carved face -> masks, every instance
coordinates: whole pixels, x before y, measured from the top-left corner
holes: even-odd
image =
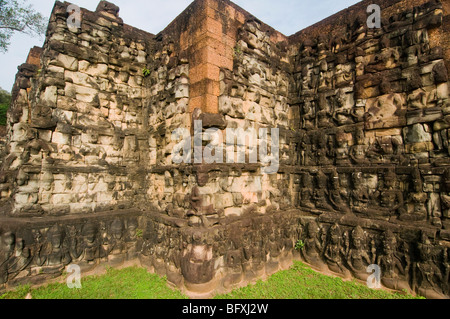
[[[414,191],[417,192],[422,192],[422,183],[421,179],[417,178],[416,177],[413,181]]]
[[[313,223],[309,223],[308,225],[307,232],[309,238],[315,238],[313,237],[317,236],[318,232],[319,231],[318,226]]]
[[[54,248],[60,248],[62,244],[62,233],[58,232],[56,232],[51,234],[50,233],[49,241],[53,247]]]
[[[12,252],[14,248],[14,244],[15,240],[14,234],[10,233],[5,233],[7,234],[4,234],[2,239],[3,243],[2,248],[5,252]]]
[[[365,141],[364,140],[364,132],[361,130],[357,130],[355,133],[355,141],[357,145],[363,145]]]
[[[16,245],[16,249],[18,252],[22,252],[24,248],[25,245],[23,240],[18,240],[20,241],[17,241]]]
[[[122,237],[123,230],[123,226],[122,222],[118,219],[116,219],[111,225],[111,233],[113,238],[117,240],[121,239]]]

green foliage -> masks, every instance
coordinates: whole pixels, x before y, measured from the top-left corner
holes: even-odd
[[[241,57],[243,53],[241,47],[238,45],[236,45],[235,49],[234,47],[234,51],[233,53],[234,57],[239,58]]]
[[[35,11],[32,5],[26,4],[27,0],[0,0],[0,52],[6,52],[10,43],[11,38],[16,31],[30,35],[41,35],[45,33],[46,23],[46,19],[39,13]]]
[[[144,68],[142,72],[144,76],[145,77],[146,77],[150,76],[151,72],[152,71],[146,68]]]
[[[5,126],[6,124],[7,117],[6,114],[10,104],[11,100],[11,95],[6,91],[0,88],[0,125]]]
[[[137,229],[136,232],[136,237],[138,238],[142,238],[143,236],[143,230],[141,229]]]
[[[301,240],[299,240],[296,242],[295,249],[296,250],[300,251],[304,249],[305,245],[305,243]]]

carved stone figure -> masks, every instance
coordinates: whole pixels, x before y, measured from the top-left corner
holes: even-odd
[[[4,284],[8,281],[9,271],[9,262],[11,257],[13,257],[14,251],[15,237],[13,233],[7,232],[1,236],[0,259],[0,284]]]
[[[350,164],[349,150],[348,145],[348,141],[344,132],[339,130],[336,134],[336,164],[339,165],[346,165]]]
[[[188,284],[205,284],[211,281],[215,276],[214,265],[215,259],[213,258],[212,247],[204,243],[201,232],[195,232],[192,239],[194,241],[184,249],[181,261],[181,268],[183,276]]]
[[[328,179],[326,175],[320,170],[317,175],[316,180],[317,181],[316,186],[317,186],[314,190],[314,196],[315,206],[316,208],[330,211],[332,208],[328,201],[329,196],[328,191]]]
[[[443,274],[436,264],[436,248],[432,244],[426,233],[422,232],[420,241],[417,245],[419,253],[419,260],[416,266],[416,278],[418,286],[418,293],[421,295],[431,299],[440,299],[444,297],[442,289],[439,287],[442,285],[444,278]]]
[[[358,128],[355,133],[355,145],[353,145],[350,149],[349,155],[353,162],[357,164],[364,164],[368,162],[366,156],[366,151],[368,147],[367,147],[364,136],[364,131],[360,128]]]
[[[317,147],[316,150],[316,159],[317,164],[322,166],[325,165],[329,164],[329,160],[326,155],[327,151],[327,143],[326,136],[324,135],[317,135],[316,138]]]
[[[427,194],[423,191],[423,187],[421,175],[419,170],[414,170],[412,175],[413,187],[413,191],[408,194],[408,211],[398,217],[400,220],[409,221],[422,221],[426,220],[427,216],[426,202],[428,198]]]
[[[30,249],[25,247],[25,243],[23,239],[20,239],[16,240],[16,245],[14,254],[12,258],[10,259],[8,267],[10,269],[7,271],[11,274],[17,275],[17,274],[28,266],[32,259]]]
[[[128,220],[127,227],[127,232],[125,237],[127,256],[128,261],[137,257],[137,253],[139,249],[139,246],[141,246],[140,240],[137,236],[137,231],[138,223],[136,219],[132,218],[133,219]]]
[[[396,173],[392,170],[388,170],[384,177],[384,186],[379,190],[374,193],[373,198],[379,198],[380,202],[380,207],[375,209],[375,208],[367,210],[369,215],[376,216],[391,216],[395,214],[401,215],[405,213],[403,195],[402,191],[398,189],[397,181],[397,177]]]
[[[43,253],[44,244],[43,239],[42,233],[40,232],[41,231],[37,229],[32,231],[34,242],[34,250],[33,248],[34,254],[34,259],[33,264],[37,266],[41,266],[45,263],[46,259],[46,257]]]
[[[70,254],[67,248],[64,244],[64,234],[62,228],[57,224],[49,229],[47,233],[47,241],[49,245],[49,251],[47,257],[47,266],[60,266],[67,265],[71,260]]]
[[[444,173],[442,179],[442,191],[440,195],[442,206],[442,215],[446,220],[450,219],[450,169],[446,169]]]
[[[322,270],[325,266],[321,258],[323,248],[322,243],[320,236],[320,226],[314,221],[312,221],[307,224],[306,229],[306,235],[304,239],[304,248],[301,252],[303,259],[309,264]]]
[[[353,188],[351,192],[351,207],[354,212],[363,213],[367,211],[368,204],[370,200],[368,190],[366,186],[363,181],[363,176],[361,172],[357,172],[352,174]]]
[[[82,249],[82,253],[81,257],[83,261],[88,263],[95,262],[100,256],[99,244],[97,236],[97,230],[96,226],[92,223],[88,223],[83,226],[82,232],[83,240]]]
[[[123,236],[124,226],[122,220],[117,218],[111,223],[110,230],[111,235],[110,236],[110,243],[111,245],[109,254],[108,259],[109,262],[114,264],[118,263],[123,262],[125,257],[124,254],[126,251],[126,247]]]
[[[314,105],[312,101],[305,101],[305,102],[302,107],[302,128],[306,130],[309,130],[314,129],[315,125],[314,123],[316,115],[315,114],[315,109]]]
[[[340,179],[338,173],[334,170],[331,176],[331,187],[329,191],[329,199],[335,210],[336,210],[341,213],[345,214],[346,213],[350,213],[351,211],[348,205],[348,193],[340,187]]]
[[[315,206],[313,202],[313,195],[312,180],[311,176],[309,172],[304,172],[302,176],[302,186],[300,192],[300,206],[313,209]]]
[[[324,94],[320,94],[319,96],[318,107],[317,115],[318,127],[321,128],[328,128],[334,126],[334,125],[331,121],[333,115],[329,108],[326,96]]]
[[[356,226],[353,230],[351,234],[351,245],[349,251],[347,255],[347,264],[355,277],[361,280],[366,281],[369,275],[367,272],[367,267],[372,264],[373,264],[374,260],[370,258],[365,246],[366,240],[366,236],[363,230],[360,226]]]
[[[397,249],[397,240],[394,234],[389,230],[384,232],[382,236],[382,245],[380,254],[378,255],[376,264],[380,267],[382,272],[381,281],[383,285],[391,289],[401,290],[404,289],[409,290],[410,288],[408,283],[406,279],[399,277],[405,275],[405,270],[402,264],[400,259],[396,253]]]
[[[347,99],[345,91],[341,89],[338,89],[334,98],[334,103],[335,107],[333,115],[333,118],[338,125],[354,124],[353,117],[352,112],[352,108],[347,108]]]
[[[345,256],[345,252],[342,243],[342,234],[339,225],[335,224],[331,226],[328,232],[328,238],[327,245],[324,251],[324,257],[330,270],[334,272],[339,274],[348,275],[348,270],[344,267],[343,260],[343,256]]]

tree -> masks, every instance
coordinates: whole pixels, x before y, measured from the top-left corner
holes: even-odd
[[[7,117],[6,114],[10,104],[11,100],[11,94],[1,88],[0,89],[0,126],[2,126],[6,125],[6,121]]]
[[[46,20],[40,13],[36,12],[32,6],[25,3],[29,0],[0,0],[0,52],[6,52],[10,43],[11,38],[16,31],[30,35],[41,35],[45,33],[46,24]]]

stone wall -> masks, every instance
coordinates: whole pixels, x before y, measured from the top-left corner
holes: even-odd
[[[319,216],[320,225],[335,224],[324,232],[330,235],[332,246],[323,250],[323,259],[334,272],[345,274],[350,271],[356,277],[367,277],[365,269],[371,263],[379,264],[382,269],[382,281],[385,286],[395,289],[413,289],[427,296],[448,294],[448,254],[450,227],[446,197],[449,169],[448,132],[445,124],[449,102],[448,89],[448,76],[443,49],[430,40],[429,32],[441,27],[443,16],[442,5],[437,2],[429,2],[420,6],[401,11],[385,20],[381,29],[369,30],[362,18],[351,24],[344,14],[299,33],[292,39],[300,39],[297,54],[292,56],[296,88],[291,97],[298,129],[296,145],[298,152],[294,191],[297,208]],[[338,17],[345,20],[335,23],[343,26],[336,35],[322,34]],[[385,232],[385,240],[378,243],[374,230]],[[383,264],[383,254],[387,254],[392,260]],[[345,227],[358,225],[362,227],[356,231]],[[423,247],[433,246],[430,251]],[[310,37],[320,31],[321,35]]]
[[[384,20],[381,29],[367,29],[366,0],[288,38],[229,1],[196,0],[157,36],[123,24],[117,6],[102,0],[95,13],[82,9],[81,29],[72,29],[66,24],[68,3],[55,2],[42,52],[30,54],[32,59],[19,68],[8,118],[8,134],[0,178],[2,251],[1,272],[4,287],[21,282],[46,280],[61,273],[69,263],[77,263],[89,270],[102,263],[116,265],[135,259],[193,297],[202,297],[236,288],[290,266],[293,259],[301,259],[321,271],[367,280],[367,265],[377,264],[381,267],[383,286],[439,298],[449,295],[449,270],[450,224],[447,180],[449,176],[448,120],[448,8],[437,1],[380,1]],[[172,132],[183,128],[193,136],[200,120],[203,137],[202,154],[214,153],[216,161],[195,160],[194,139],[184,145],[192,146],[184,163],[175,164],[172,152],[179,143]],[[257,148],[245,143],[245,163],[227,163],[227,152],[236,156],[238,150],[225,142],[230,130],[268,130],[268,137],[256,135]],[[268,146],[268,154],[260,155],[261,146]],[[267,171],[279,157],[276,171]]]

